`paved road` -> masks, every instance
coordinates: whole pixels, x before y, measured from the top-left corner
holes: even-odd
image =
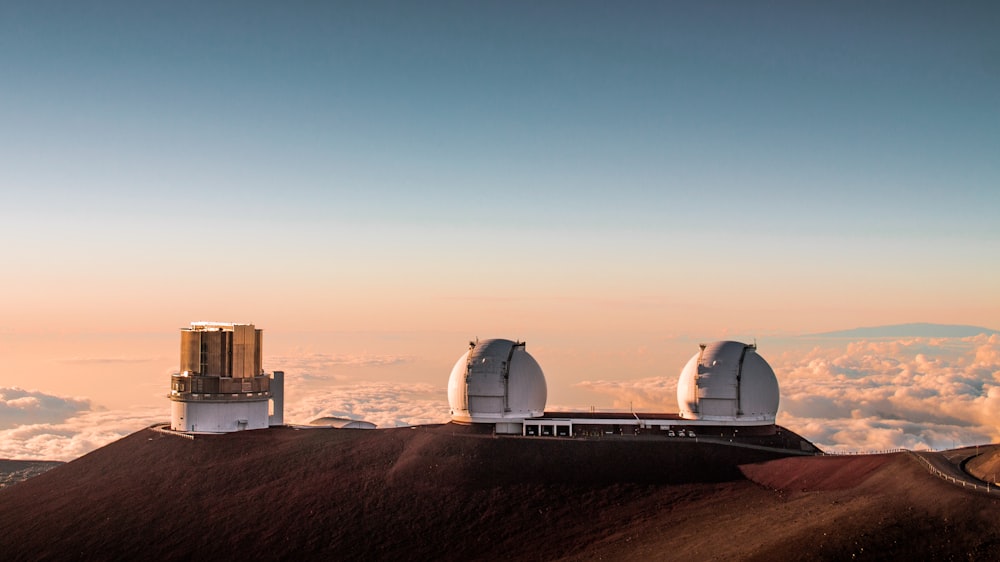
[[[912,452],[912,454],[922,460],[922,464],[933,473],[942,478],[959,486],[993,494],[1000,494],[996,486],[987,483],[965,472],[964,467],[965,462],[977,455],[977,449],[975,446],[939,452]]]

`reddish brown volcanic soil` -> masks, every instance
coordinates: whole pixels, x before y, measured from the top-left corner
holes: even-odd
[[[688,441],[672,442],[621,438],[603,440],[494,438],[451,425],[371,431],[283,428],[188,439],[145,430],[0,492],[0,549],[3,559],[235,559],[437,560],[506,558],[522,560],[587,559],[723,559],[800,560],[865,558],[882,559],[998,559],[1000,552],[1000,501],[937,480],[908,454],[848,457],[800,457],[775,460],[775,453]]]

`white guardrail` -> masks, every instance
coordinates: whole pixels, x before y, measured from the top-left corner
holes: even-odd
[[[827,456],[842,456],[865,455],[900,453],[901,452],[908,453],[922,462],[930,473],[946,481],[958,486],[965,488],[988,493],[989,494],[1000,494],[1000,485],[993,483],[987,482],[983,485],[956,478],[941,471],[932,465],[928,459],[911,450],[902,448],[894,448],[894,449],[859,451],[845,451],[823,452],[822,455]],[[919,452],[934,452],[932,449],[928,449]]]
[[[956,485],[960,485],[964,488],[985,492],[989,494],[993,494],[1000,493],[996,485],[992,485],[987,481],[984,486],[958,479],[952,476],[946,474],[933,466],[926,458],[911,451],[907,451],[913,456],[920,460],[926,467],[928,471],[942,479]]]
[[[895,448],[893,449],[876,450],[854,451],[841,451],[823,452],[822,455],[827,456],[838,456],[861,455],[866,455],[889,454],[894,453],[905,452],[908,450],[901,448]]]

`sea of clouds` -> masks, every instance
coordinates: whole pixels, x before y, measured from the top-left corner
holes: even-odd
[[[153,423],[164,419],[164,408],[139,408],[124,410],[108,410],[94,407],[89,399],[71,397],[65,397],[13,387],[0,387],[0,458],[34,460],[71,460]]]
[[[285,394],[288,398],[285,405],[285,423],[305,424],[319,417],[329,416],[369,421],[381,427],[394,427],[444,422],[448,420],[445,387],[419,383],[355,382],[344,371],[406,364],[413,359],[407,356],[348,354],[299,353],[295,355],[269,357],[269,366],[286,372]],[[69,461],[136,431],[152,425],[169,422],[169,406],[165,398],[162,404],[122,409],[104,409],[88,398],[64,396],[16,387],[0,387],[0,459],[49,460]]]
[[[867,451],[898,448],[935,449],[1000,441],[1000,334],[962,338],[921,338],[851,341],[828,340],[772,356],[762,353],[777,373],[782,391],[778,422],[830,452]],[[383,428],[447,421],[447,400],[444,385],[385,382],[358,382],[337,373],[340,367],[362,368],[406,363],[411,358],[384,356],[338,356],[305,354],[280,359],[271,364],[286,371],[286,423],[306,423],[318,417],[329,416],[370,421]],[[59,396],[39,391],[0,387],[0,458],[70,460],[151,424],[168,421],[169,410],[165,405],[119,410],[102,410],[86,398]],[[616,407],[644,411],[676,411],[676,373],[663,376],[623,381],[582,381],[578,387],[612,397]]]
[[[919,338],[861,341],[828,340],[804,350],[785,352],[775,357],[764,355],[777,374],[782,395],[777,422],[804,436],[828,452],[869,451],[899,448],[916,449],[938,449],[1000,441],[1000,335],[980,335],[966,338]],[[676,376],[665,376],[629,381],[586,381],[579,384],[582,388],[614,397],[616,406],[651,411],[676,411]]]

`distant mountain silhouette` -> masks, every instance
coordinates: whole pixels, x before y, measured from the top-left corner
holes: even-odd
[[[146,429],[0,492],[0,549],[4,560],[442,560],[712,560],[848,560],[856,557],[905,560],[1000,559],[1000,500],[953,485],[930,474],[913,455],[799,456],[696,439],[643,439],[641,435],[586,439],[498,437],[451,425],[368,431],[280,428],[187,438]],[[790,444],[801,439],[791,431],[781,430]]]
[[[871,327],[864,327],[846,330],[809,334],[803,337],[858,338],[886,338],[909,337],[968,337],[983,334],[991,335],[1000,333],[999,331],[983,327],[964,325],[951,325],[927,323],[910,323],[905,324]]]

